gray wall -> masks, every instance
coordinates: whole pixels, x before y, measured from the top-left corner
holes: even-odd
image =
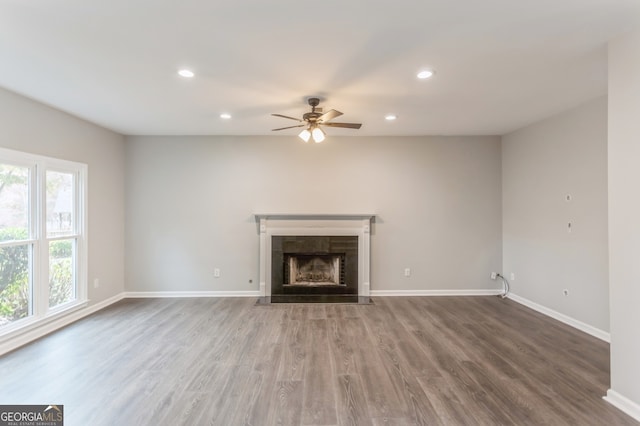
[[[640,111],[640,29],[614,41],[609,46],[609,218],[611,325],[611,389],[634,404],[636,418],[640,420],[640,304]]]
[[[603,97],[571,110],[504,136],[502,141],[503,195],[503,266],[507,279],[513,271],[516,279],[511,282],[514,294],[604,331],[609,332],[607,213],[607,98]],[[568,232],[568,222],[572,223],[571,233]],[[569,290],[568,296],[564,296],[563,289]],[[571,195],[571,201],[566,200],[567,195]]]
[[[124,138],[120,135],[8,91],[0,89],[0,120],[2,132],[0,136],[0,146],[31,153],[84,163],[88,165],[88,255],[89,259],[88,270],[90,305],[121,293],[124,288]],[[96,289],[92,285],[95,278],[100,278],[100,287]]]
[[[126,282],[128,291],[249,291],[258,289],[258,233],[252,213],[374,213],[378,215],[372,231],[371,290],[487,289],[500,287],[489,279],[489,273],[501,267],[501,170],[499,137],[330,137],[322,144],[304,144],[294,135],[272,137],[128,137],[126,142],[127,198]],[[213,278],[213,268],[221,268],[221,278]],[[405,267],[412,268],[412,277],[403,277]]]

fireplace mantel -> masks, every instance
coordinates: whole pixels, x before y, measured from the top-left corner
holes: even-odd
[[[358,296],[368,297],[370,293],[370,229],[376,214],[326,213],[255,213],[254,216],[259,226],[260,242],[260,262],[259,269],[260,291],[261,297],[271,297],[271,257],[272,251],[271,242],[273,236],[316,236],[320,235],[331,236],[347,235],[358,236]]]

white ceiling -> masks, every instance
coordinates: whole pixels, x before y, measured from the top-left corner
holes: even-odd
[[[324,99],[320,106],[341,110],[345,115],[333,121],[363,122],[362,130],[327,128],[329,134],[350,135],[503,134],[606,93],[606,41],[640,24],[640,0],[323,0],[231,0],[1,0],[0,5],[0,86],[12,90],[123,134],[216,134],[269,135],[272,129],[297,123],[269,115],[273,113],[300,116],[307,111],[306,98],[315,94]],[[424,82],[414,77],[421,68],[435,68],[436,76]],[[176,75],[180,67],[192,68],[197,77],[188,81]],[[395,122],[386,122],[383,117],[389,112],[399,115]],[[234,116],[226,122],[218,117],[224,111]],[[296,135],[297,128],[279,133]]]

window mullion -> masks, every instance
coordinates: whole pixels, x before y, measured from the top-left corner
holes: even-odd
[[[30,167],[30,196],[29,194],[30,201],[29,212],[30,218],[29,231],[30,237],[33,241],[30,247],[29,260],[29,267],[31,271],[30,290],[30,314],[35,317],[40,315],[40,298],[37,291],[40,274],[40,270],[39,261],[40,255],[39,251],[40,247],[39,241],[40,237],[39,210],[41,193],[40,188],[40,177],[41,169],[40,165],[36,163]]]
[[[48,244],[46,236],[46,167],[42,162],[38,162],[38,168],[37,179],[38,183],[37,208],[37,237],[36,250],[37,252],[34,279],[34,305],[37,307],[36,316],[45,316],[48,309],[48,291],[49,267]]]

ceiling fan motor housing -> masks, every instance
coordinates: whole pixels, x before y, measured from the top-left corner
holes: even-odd
[[[303,120],[312,123],[316,122],[317,120],[322,114],[321,112],[317,112],[315,111],[317,106],[318,106],[320,101],[319,98],[318,98],[313,97],[308,99],[308,104],[312,107],[312,111],[307,113],[303,114]]]
[[[322,114],[323,113],[315,112],[308,112],[303,115],[303,120],[310,122],[315,122]]]

